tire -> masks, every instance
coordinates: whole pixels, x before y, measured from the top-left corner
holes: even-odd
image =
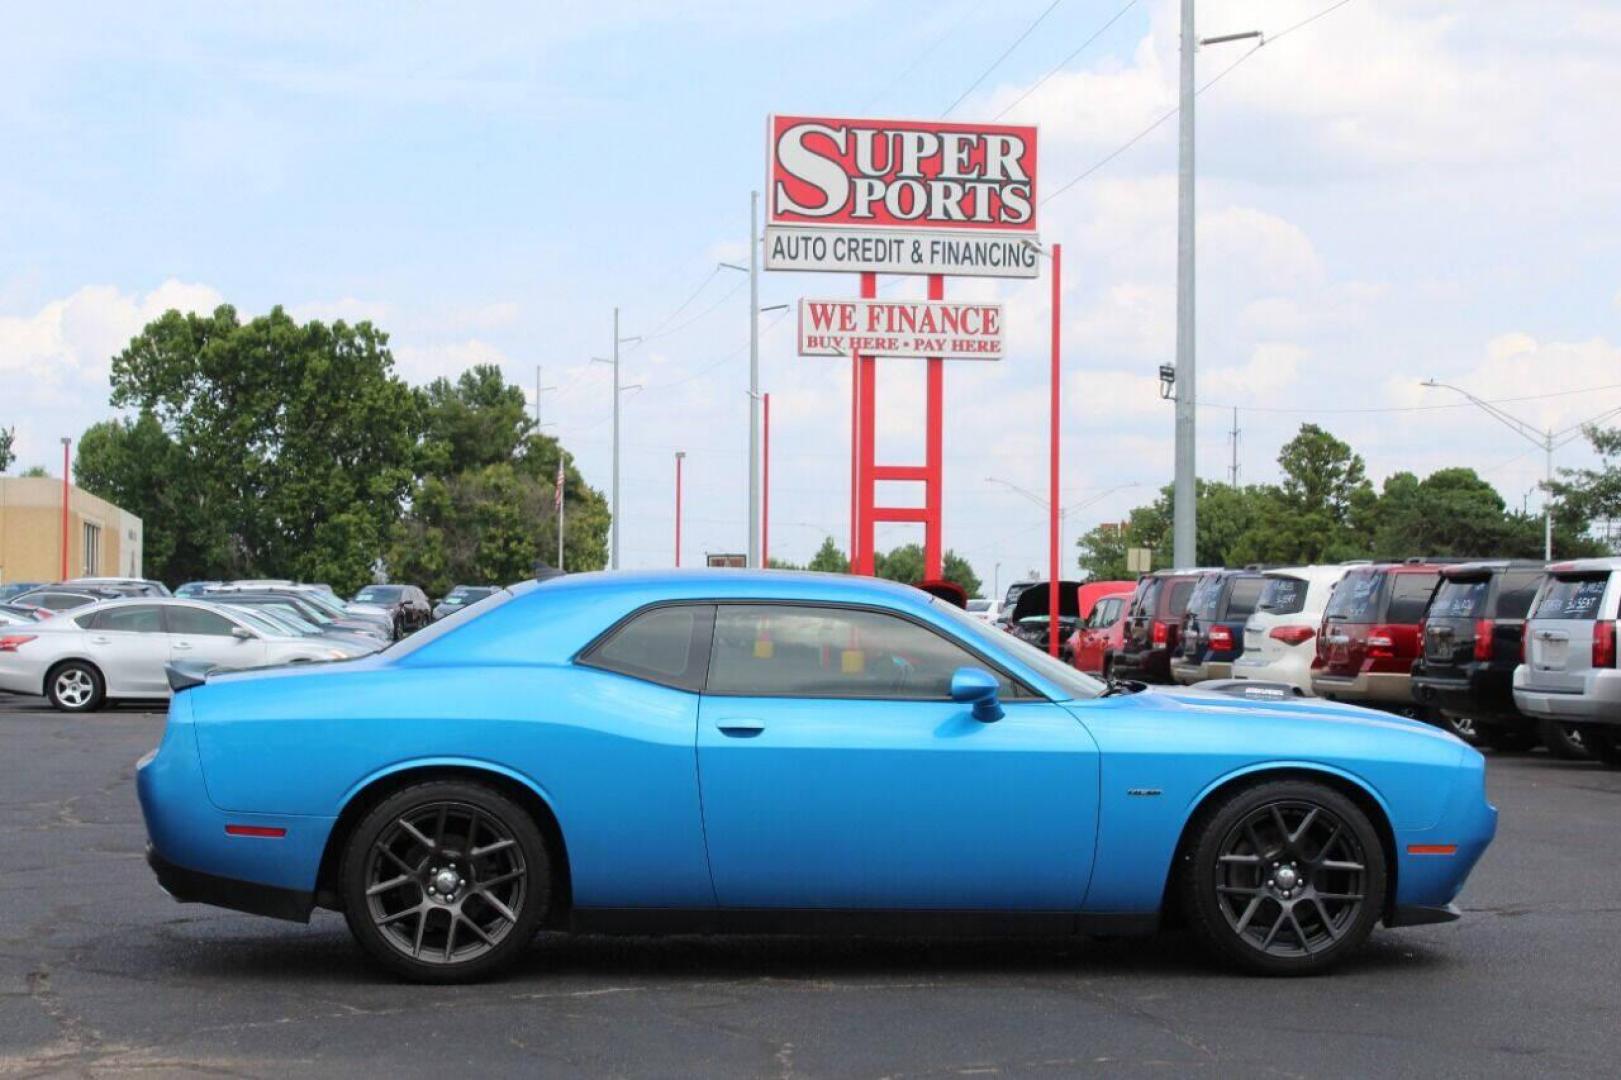
[[[345,843],[338,879],[347,921],[356,941],[378,963],[408,980],[427,983],[461,983],[487,978],[508,967],[524,952],[547,913],[551,898],[551,856],[541,831],[529,813],[491,787],[466,781],[431,781],[409,787],[385,799],[363,817]]]
[[[1583,734],[1578,727],[1546,718],[1541,724],[1541,737],[1551,756],[1559,760],[1578,761],[1592,760],[1592,755],[1588,752]]]
[[[46,695],[53,708],[66,713],[86,713],[98,710],[105,704],[105,681],[97,666],[86,661],[73,660],[57,665],[47,674],[45,682]]]
[[[1418,717],[1453,734],[1471,746],[1478,746],[1484,743],[1482,727],[1476,725],[1473,719],[1435,710],[1429,714]]]
[[[1582,743],[1592,757],[1612,769],[1621,769],[1621,732],[1612,726],[1587,724],[1581,728]]]
[[[1534,747],[1538,741],[1535,733],[1508,727],[1493,726],[1476,729],[1481,733],[1482,741],[1493,750],[1499,752],[1526,752]]]
[[[1177,872],[1182,904],[1196,937],[1219,959],[1252,973],[1285,976],[1318,974],[1331,968],[1362,945],[1382,914],[1387,884],[1386,856],[1378,834],[1364,811],[1334,789],[1313,781],[1272,781],[1238,791],[1200,812]]]

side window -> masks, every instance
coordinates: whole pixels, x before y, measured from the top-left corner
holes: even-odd
[[[1186,612],[1189,600],[1195,584],[1193,580],[1181,580],[1172,583],[1167,599],[1165,610],[1166,617],[1172,619],[1178,619]]]
[[[708,659],[708,646],[715,608],[704,604],[687,604],[649,609],[631,618],[581,657],[580,663],[678,689],[696,692],[703,688]]]
[[[950,679],[957,669],[968,666],[990,670],[985,662],[939,634],[893,615],[863,610],[783,605],[720,605],[717,610],[713,647],[706,692],[714,694],[783,697],[829,697],[909,700],[949,700]],[[997,674],[1003,697],[1017,696],[1010,681]]]
[[[168,632],[196,636],[230,636],[235,626],[233,622],[221,615],[204,609],[185,606],[173,606],[164,609]]]
[[[1415,572],[1394,574],[1385,620],[1392,623],[1418,623],[1423,616],[1439,578],[1438,573]]]
[[[1495,617],[1502,619],[1522,619],[1526,617],[1535,594],[1544,576],[1541,571],[1508,571],[1503,574],[1499,583]]]
[[[158,606],[142,604],[108,608],[95,613],[93,629],[101,631],[145,633],[159,633],[163,631],[161,610]]]

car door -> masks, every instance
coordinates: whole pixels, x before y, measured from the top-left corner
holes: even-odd
[[[169,657],[169,642],[164,629],[161,607],[154,604],[130,604],[104,608],[94,613],[86,632],[90,657],[102,671],[108,697],[160,695],[169,692],[164,669]]]
[[[707,846],[717,899],[722,908],[887,909],[1073,911],[1080,908],[1089,878],[1096,829],[1098,761],[1091,735],[1067,711],[1000,676],[1005,716],[983,723],[948,696],[951,676],[962,667],[992,668],[986,661],[937,630],[884,611],[824,605],[720,604],[698,726],[698,763]]]
[[[258,666],[263,662],[264,644],[255,633],[249,638],[239,638],[233,633],[239,625],[221,613],[207,608],[183,604],[170,604],[163,607],[170,648],[170,658],[177,661],[195,661],[226,669],[238,669]]]

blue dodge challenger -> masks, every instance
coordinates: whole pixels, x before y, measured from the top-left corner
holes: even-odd
[[[1095,681],[926,593],[872,579],[782,572],[681,571],[580,575],[506,589],[379,654],[358,660],[206,677],[171,670],[176,690],[160,746],[139,763],[138,785],[156,877],[173,897],[305,922],[317,905],[342,911],[365,952],[404,977],[440,983],[484,977],[514,962],[540,928],[598,932],[1134,933],[1184,923],[1220,958],[1256,973],[1322,971],[1359,947],[1374,928],[1456,919],[1455,897],[1496,831],[1480,753],[1433,726],[1314,699],[1264,701]]]

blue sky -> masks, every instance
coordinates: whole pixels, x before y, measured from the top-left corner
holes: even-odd
[[[307,317],[371,318],[391,332],[402,374],[416,382],[490,360],[527,388],[545,365],[544,413],[599,488],[608,485],[608,373],[587,359],[607,351],[615,303],[626,333],[650,336],[626,356],[625,460],[626,564],[668,563],[674,450],[688,451],[687,558],[743,546],[747,290],[716,262],[745,256],[748,190],[763,181],[765,116],[772,111],[936,117],[955,101],[1051,2],[851,3],[814,5],[601,3],[563,12],[550,5],[37,5],[12,12],[0,45],[0,138],[11,151],[0,175],[0,423],[17,426],[22,465],[52,462],[57,439],[105,416],[107,358],[164,306],[205,307],[226,299],[248,315],[280,303]],[[1353,0],[1249,57],[1200,98],[1201,475],[1225,476],[1230,404],[1241,404],[1243,478],[1272,479],[1277,446],[1308,418],[1352,441],[1376,475],[1475,465],[1512,503],[1535,505],[1541,455],[1468,408],[1400,411],[1449,402],[1414,384],[1432,374],[1560,428],[1621,402],[1621,154],[1613,103],[1621,98],[1621,19],[1609,4]],[[1174,121],[1042,208],[1042,238],[1066,244],[1065,481],[1072,533],[1121,513],[1169,476],[1171,419],[1152,374],[1174,347]],[[1042,128],[1042,187],[1051,192],[1139,132],[1174,104],[1175,42],[1171,0],[1063,0],[951,116],[994,117],[1123,8],[1100,38],[1006,115]],[[947,542],[1003,581],[1045,561],[1041,510],[986,477],[1044,490],[1046,284],[958,280],[947,293],[1005,301],[1014,351],[1001,365],[958,363],[948,372]],[[793,354],[790,325],[768,318],[762,365],[776,414],[773,553],[802,559],[828,534],[846,536],[846,368]],[[895,461],[921,454],[919,366],[897,360],[880,381],[880,455]],[[1331,0],[1203,4],[1201,34],[1260,28],[1273,35],[1329,6]],[[856,282],[837,275],[766,275],[762,304],[853,292]],[[1201,52],[1201,79],[1213,77],[1250,48],[1238,43]],[[880,535],[883,547],[918,536],[899,525]]]

